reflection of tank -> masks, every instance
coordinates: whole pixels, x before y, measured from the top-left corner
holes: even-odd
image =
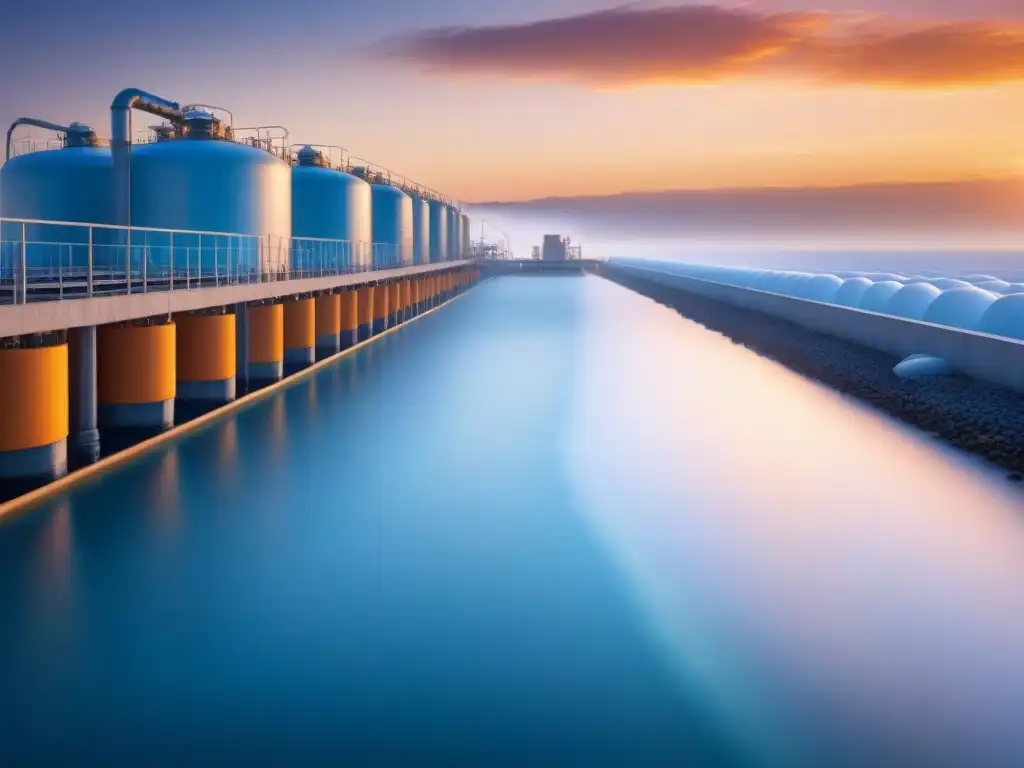
[[[568,240],[557,234],[544,235],[541,256],[542,260],[549,261],[562,261],[566,260],[568,247]]]

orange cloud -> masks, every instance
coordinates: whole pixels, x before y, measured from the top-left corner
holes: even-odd
[[[429,71],[483,73],[519,79],[554,79],[586,85],[612,87],[661,83],[702,83],[761,77],[794,79],[825,84],[849,84],[927,89],[1024,81],[1024,23],[1011,21],[956,21],[925,23],[900,21],[890,17],[819,13],[760,13],[752,10],[693,5],[653,8],[627,7],[520,25],[450,28],[424,31],[381,43],[377,50],[382,56],[422,67]]]

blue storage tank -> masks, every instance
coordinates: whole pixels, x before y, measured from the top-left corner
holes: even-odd
[[[371,184],[372,202],[372,237],[374,245],[373,268],[378,269],[412,263],[413,227],[413,211],[412,198],[400,189],[382,181]]]
[[[324,154],[310,146],[303,146],[296,155],[296,164],[292,169],[292,269],[312,270],[333,265],[340,272],[370,267],[370,247],[372,235],[371,187],[363,179],[330,166]]]
[[[21,118],[11,125],[7,135],[7,160],[0,170],[0,217],[12,219],[26,219],[111,225],[113,221],[113,164],[111,151],[89,126],[78,122],[63,126],[31,118]],[[49,224],[25,224],[26,258],[30,280],[54,276],[62,269],[66,277],[71,271],[85,271],[88,263],[89,227]],[[64,133],[63,149],[37,151],[10,158],[11,136],[19,125],[30,125]],[[4,244],[0,256],[0,272],[9,280],[20,262],[21,223],[5,222],[0,233]],[[106,269],[123,261],[124,253],[118,253],[112,245],[117,239],[111,229],[94,229],[93,234],[93,264]]]
[[[429,214],[429,231],[430,243],[429,262],[434,263],[441,262],[447,259],[448,247],[448,227],[447,206],[439,200],[431,198],[428,202]]]
[[[230,130],[207,111],[193,110],[186,113],[179,130],[165,132],[157,142],[135,146],[131,154],[131,209],[129,215],[133,227],[200,231],[209,235],[179,234],[173,235],[173,270],[180,277],[185,275],[245,281],[257,278],[258,272],[284,274],[290,260],[289,243],[292,232],[292,169],[285,160],[261,148],[232,142]],[[149,275],[172,268],[170,237],[163,232],[132,233],[133,245],[145,240]]]
[[[459,213],[453,206],[449,205],[446,208],[448,239],[448,246],[446,260],[451,261],[458,259],[459,249],[459,245],[461,238],[461,229],[459,221]]]
[[[413,216],[412,224],[413,228],[413,264],[429,263],[430,241],[430,212],[428,200],[416,193],[410,193]]]
[[[462,258],[469,258],[471,241],[470,223],[468,215],[464,214],[461,214],[461,229],[462,235],[461,240],[463,252]]]

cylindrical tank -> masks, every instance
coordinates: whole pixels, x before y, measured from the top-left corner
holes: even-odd
[[[197,110],[186,113],[182,131],[154,143],[135,146],[131,156],[131,223],[136,227],[202,231],[224,235],[173,235],[173,268],[176,275],[211,281],[215,279],[252,278],[257,272],[280,273],[288,268],[288,241],[292,233],[292,169],[284,160],[260,148],[230,141],[223,125],[209,113]],[[170,269],[170,238],[164,233],[133,233],[133,244],[139,244],[139,237],[146,237],[147,267],[159,271]]]
[[[413,207],[411,198],[402,190],[388,184],[379,183],[371,185],[372,199],[373,269],[389,268],[411,263],[413,238]]]
[[[469,218],[467,214],[463,213],[461,216],[461,229],[462,235],[461,239],[462,251],[463,251],[462,258],[469,258],[469,254],[471,241],[470,224]]]
[[[448,247],[446,260],[450,261],[455,260],[459,257],[459,252],[461,236],[461,229],[459,219],[459,213],[454,207],[449,205],[446,209],[448,237]]]
[[[429,231],[430,245],[429,262],[434,263],[442,262],[447,259],[448,239],[448,227],[447,206],[439,200],[433,199],[428,201],[429,213]]]
[[[4,218],[106,224],[113,224],[113,162],[110,147],[102,146],[93,129],[81,123],[72,123],[66,129],[63,149],[31,152],[11,158],[0,169],[0,217]],[[84,269],[88,262],[89,229],[81,226],[25,224],[26,258],[30,279],[55,275],[58,269]],[[21,225],[16,222],[4,222],[2,229],[4,277],[11,277],[10,271],[20,258]],[[118,262],[110,245],[114,240],[110,229],[93,230],[94,264],[107,266]],[[14,124],[26,124],[55,126],[34,120],[22,120]]]
[[[354,271],[359,267],[368,268],[372,228],[371,191],[369,183],[354,175],[330,167],[322,152],[306,145],[297,154],[297,163],[292,169],[292,268],[310,272],[329,265],[340,271]]]
[[[413,243],[413,264],[429,263],[430,238],[430,214],[428,201],[424,198],[417,194],[411,194],[413,218],[412,223],[413,231],[412,235]]]

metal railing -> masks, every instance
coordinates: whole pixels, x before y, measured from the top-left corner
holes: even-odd
[[[411,244],[394,244],[202,231],[142,228],[68,222],[0,218],[0,305],[168,291],[334,276],[396,269],[417,264]]]

